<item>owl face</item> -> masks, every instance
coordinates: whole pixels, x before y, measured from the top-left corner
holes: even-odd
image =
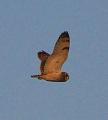
[[[70,78],[69,77],[68,73],[64,72],[62,72],[61,75],[63,80],[66,81]]]

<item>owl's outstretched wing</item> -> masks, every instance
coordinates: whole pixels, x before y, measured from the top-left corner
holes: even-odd
[[[38,57],[41,61],[45,61],[48,57],[49,55],[50,57],[50,54],[42,50],[43,51],[41,51],[37,53]]]
[[[44,74],[46,74],[54,72],[60,72],[61,70],[62,65],[63,65],[66,60],[68,56],[69,49],[70,43],[70,38],[68,32],[65,32],[61,33],[61,34],[58,39],[55,45],[53,52],[47,59],[44,66]]]
[[[50,55],[50,54],[42,50],[43,51],[41,51],[37,53],[38,57],[41,61],[40,68],[41,74],[43,74],[44,70],[44,66],[47,59]]]

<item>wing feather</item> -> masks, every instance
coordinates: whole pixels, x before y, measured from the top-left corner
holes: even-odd
[[[39,51],[41,52],[37,52],[39,53],[37,54],[39,59],[41,60],[40,69],[42,75],[44,72],[44,66],[47,59],[50,55],[50,54],[44,51]]]
[[[43,51],[41,51],[37,53],[38,57],[41,61],[45,61],[48,57],[49,55],[50,57],[50,54],[42,50]]]
[[[55,45],[54,49],[52,53],[48,58],[45,63],[44,68],[44,74],[46,74],[54,72],[60,72],[62,67],[62,66],[66,60],[68,56],[69,49],[70,43],[70,38],[68,32],[65,32],[61,33],[61,34],[58,39]]]

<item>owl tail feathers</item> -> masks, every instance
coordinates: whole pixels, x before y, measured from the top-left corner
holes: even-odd
[[[41,75],[31,75],[31,78],[36,78],[41,79],[40,76]]]
[[[38,75],[31,75],[31,78],[38,78]]]

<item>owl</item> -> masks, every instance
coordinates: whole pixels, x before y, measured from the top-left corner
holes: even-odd
[[[66,82],[69,78],[69,76],[67,72],[65,72],[61,71],[61,69],[65,61],[67,60],[69,51],[70,43],[70,39],[69,35],[67,31],[64,31],[59,37],[56,43],[55,44],[53,52],[50,54],[44,51],[41,51],[37,53],[37,55],[41,62],[40,68],[41,74],[39,75],[31,75],[32,78],[38,78],[40,80],[44,80],[54,82]]]

